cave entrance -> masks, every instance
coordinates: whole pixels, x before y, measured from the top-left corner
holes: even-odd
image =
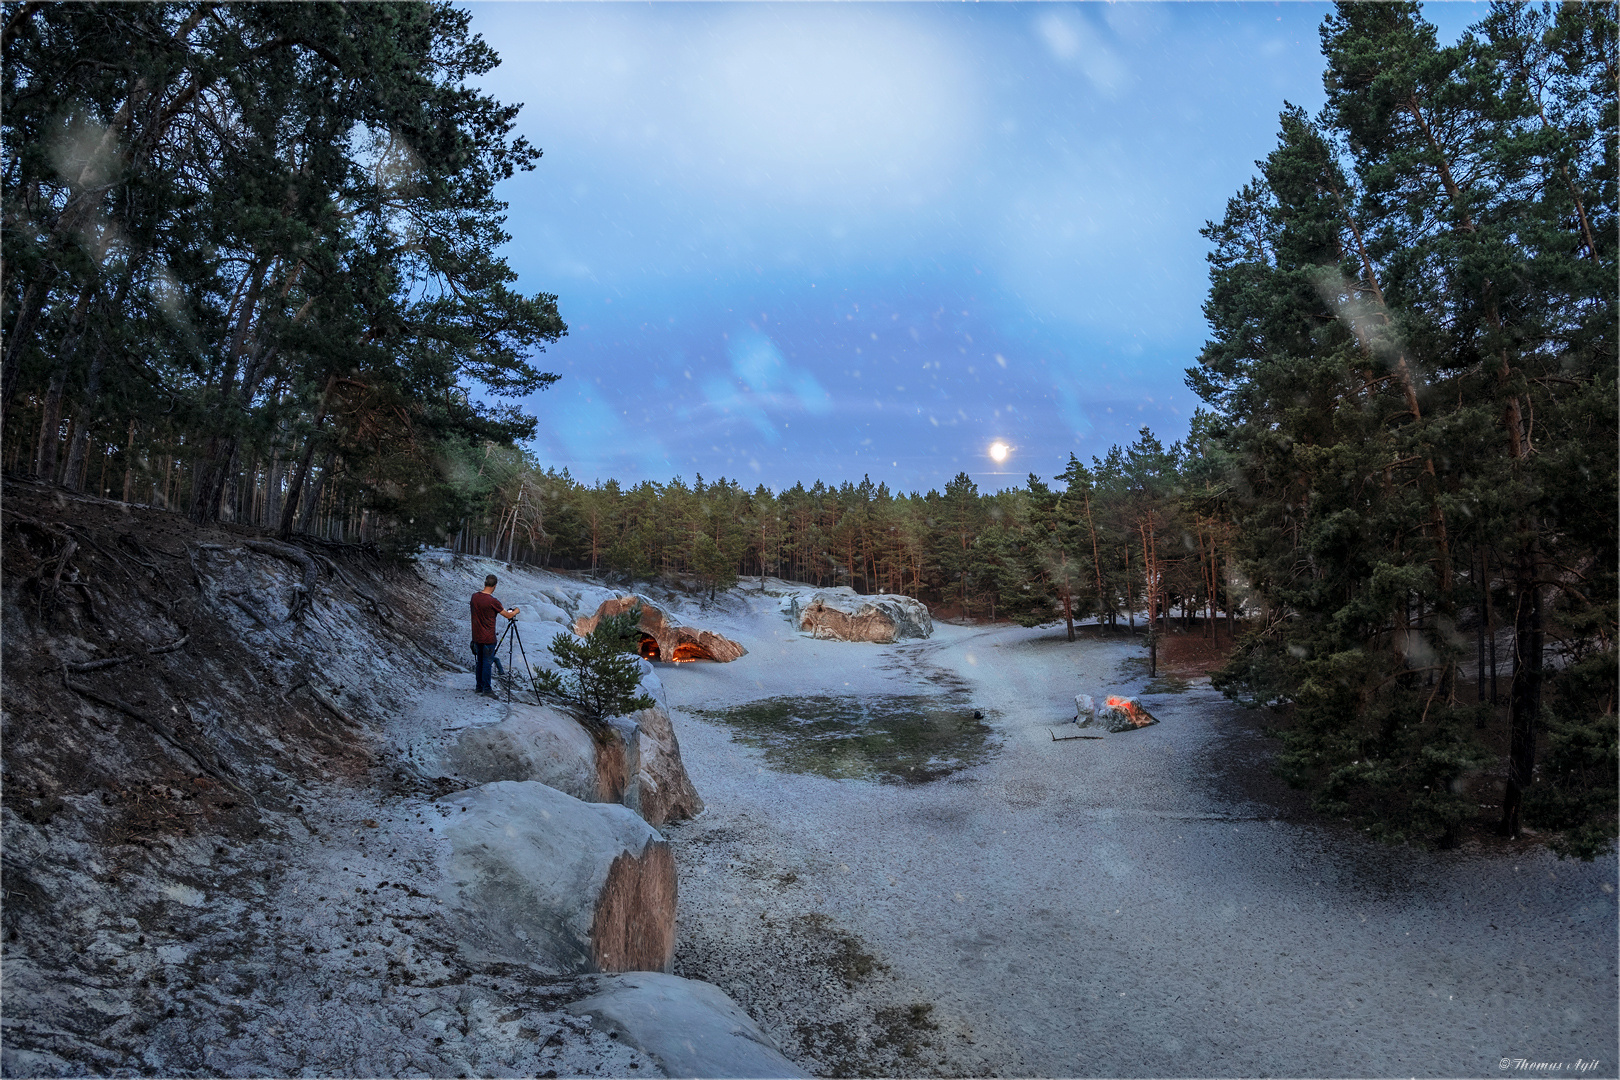
[[[677,645],[671,658],[672,662],[680,663],[696,661],[713,661],[714,657],[703,646],[689,642],[684,642]]]
[[[644,658],[651,661],[661,660],[660,648],[655,638],[650,635],[641,633],[637,651]]]

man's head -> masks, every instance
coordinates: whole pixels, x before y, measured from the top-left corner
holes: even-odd
[[[487,575],[483,586],[487,589],[493,589],[497,584],[498,580],[496,576],[492,574]]]

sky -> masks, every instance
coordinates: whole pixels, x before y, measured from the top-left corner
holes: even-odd
[[[1207,243],[1199,234],[1273,147],[1285,100],[1316,112],[1324,101],[1318,28],[1330,8],[1322,3],[493,3],[464,5],[504,62],[481,82],[499,101],[524,103],[516,130],[544,152],[537,168],[501,184],[512,239],[503,252],[526,293],[554,293],[570,332],[535,361],[562,381],[522,403],[539,421],[535,458],[584,482],[734,478],[746,487],[871,480],[905,492],[938,489],[962,471],[988,492],[1061,472],[1071,451],[1086,463],[1148,427],[1167,444],[1183,437],[1198,400],[1182,381],[1206,337]],[[1445,42],[1485,14],[1483,3],[1453,2],[1425,6]]]

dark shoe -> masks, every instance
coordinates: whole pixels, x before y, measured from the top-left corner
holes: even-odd
[[[474,692],[479,696],[482,696],[494,699],[498,699],[498,695],[492,690],[479,690]]]

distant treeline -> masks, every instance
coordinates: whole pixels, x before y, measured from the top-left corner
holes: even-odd
[[[1073,454],[1054,486],[1031,474],[1024,488],[982,493],[965,473],[927,493],[892,492],[882,483],[796,485],[778,493],[761,485],[751,491],[728,479],[581,485],[565,471],[540,470],[518,453],[489,446],[480,479],[489,485],[489,512],[466,524],[449,542],[457,551],[640,578],[694,578],[711,588],[726,588],[741,575],[771,575],[816,585],[848,585],[862,592],[903,592],[975,617],[1010,618],[1029,624],[1097,615],[1134,624],[1137,612],[1215,615],[1234,611],[1230,525],[1217,516],[1220,481],[1199,451],[1163,445],[1144,427],[1137,442],[1084,466]]]

